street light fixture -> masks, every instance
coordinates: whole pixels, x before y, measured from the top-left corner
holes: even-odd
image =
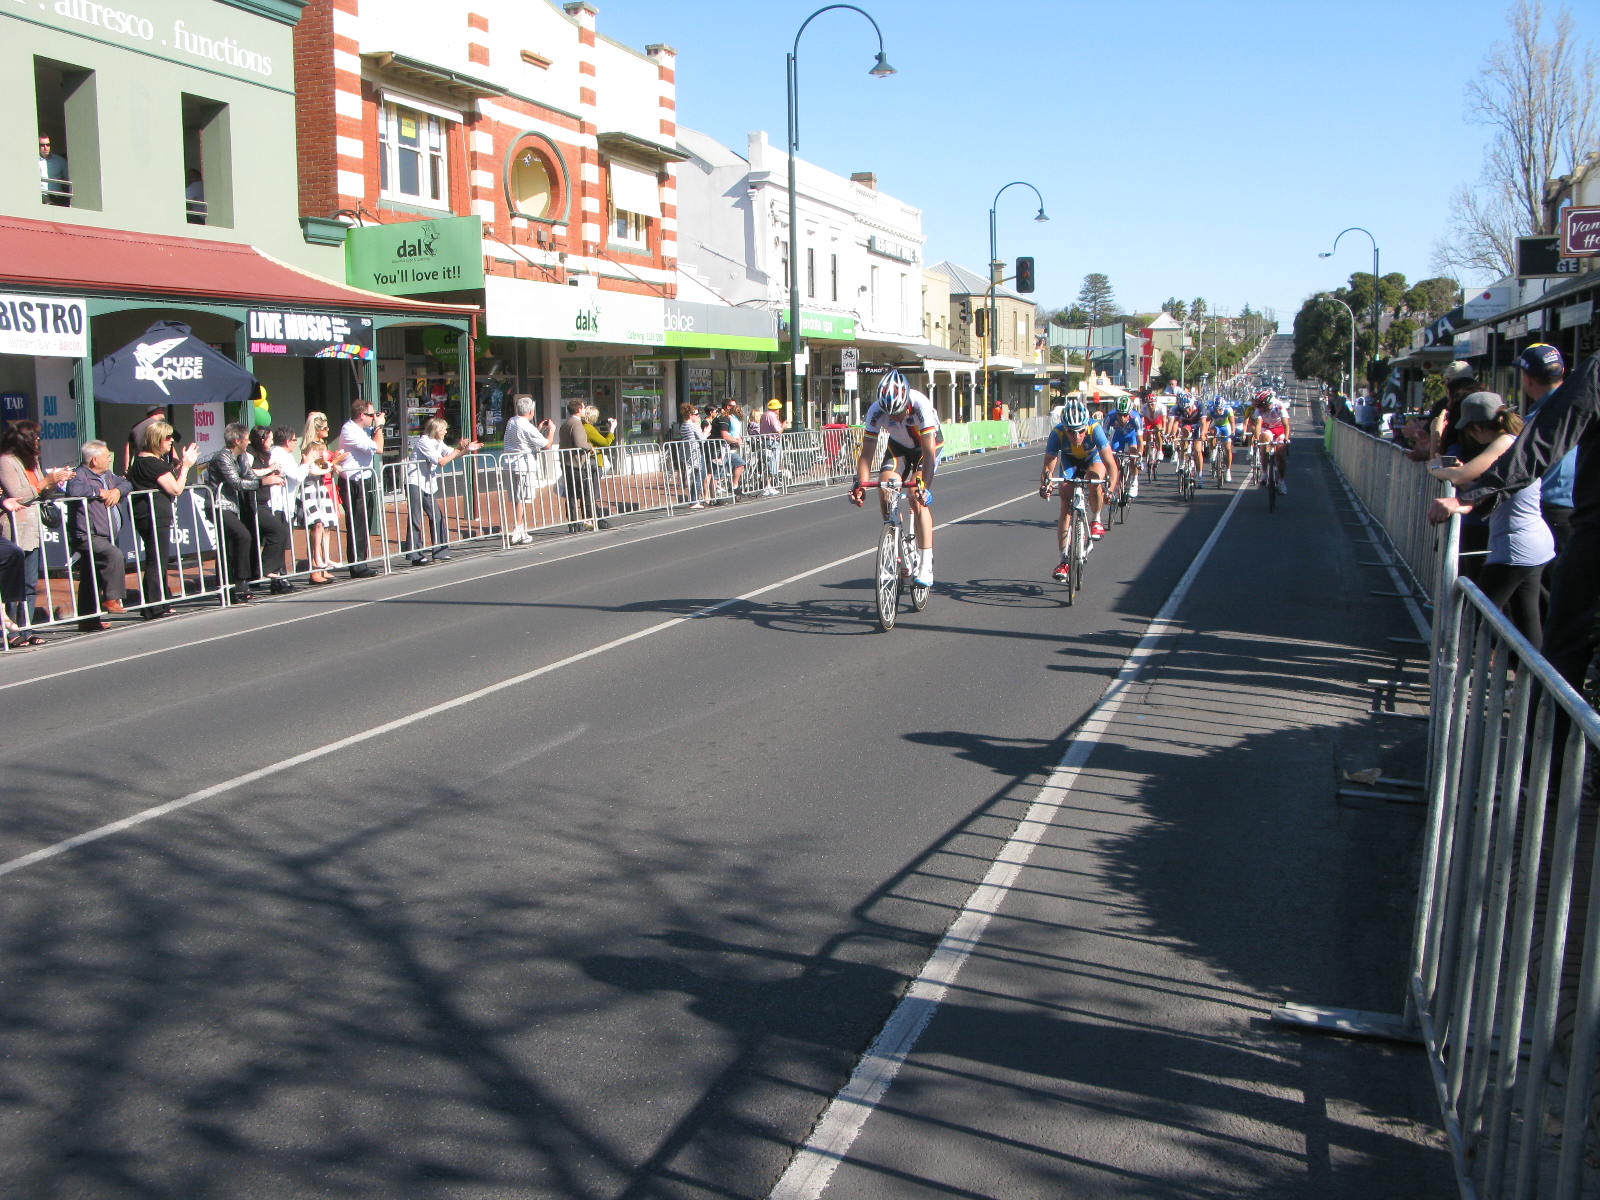
[[[885,56],[881,30],[870,14],[855,5],[839,3],[827,5],[815,11],[802,22],[795,36],[793,47],[786,59],[789,247],[788,251],[790,362],[790,403],[794,405],[796,388],[800,381],[801,331],[799,281],[796,161],[798,147],[798,123],[797,58],[800,39],[806,28],[817,16],[834,9],[848,9],[859,13],[868,20],[877,34],[879,45],[875,62],[868,74],[881,79],[895,73]],[[803,418],[808,425],[810,413],[806,411]]]
[[[1372,307],[1372,326],[1374,333],[1374,362],[1381,354],[1381,339],[1379,325],[1381,302],[1381,281],[1379,248],[1371,232],[1362,227],[1348,227],[1340,232],[1336,237],[1332,248],[1327,252],[1319,252],[1319,258],[1329,258],[1336,252],[1339,241],[1345,233],[1358,232],[1365,234],[1372,243],[1373,259],[1374,293]],[[1353,368],[1350,384],[1353,399],[1355,386]]]
[[[995,293],[997,286],[1003,281],[1004,264],[998,260],[996,214],[998,202],[1002,194],[1011,187],[1022,186],[1031,189],[1040,203],[1035,222],[1049,221],[1044,209],[1042,196],[1033,184],[1018,180],[1003,185],[996,193],[989,210],[989,278],[986,293],[986,332],[982,342],[984,383],[982,406],[986,409],[990,398],[990,375],[989,360],[997,344],[997,310]],[[973,420],[981,415],[971,414]]]

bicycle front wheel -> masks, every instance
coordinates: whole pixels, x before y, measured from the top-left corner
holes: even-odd
[[[886,632],[892,630],[895,623],[900,582],[899,571],[898,534],[894,525],[885,524],[880,535],[876,562],[875,597],[879,627]]]
[[[1070,576],[1067,582],[1068,605],[1072,605],[1082,589],[1083,574],[1088,553],[1088,530],[1086,513],[1079,510],[1073,512],[1069,530],[1069,542],[1071,569]]]

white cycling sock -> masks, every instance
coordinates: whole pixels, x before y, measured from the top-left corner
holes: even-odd
[[[923,548],[919,550],[919,564],[921,572],[925,575],[931,575],[933,567],[933,549],[931,548]]]

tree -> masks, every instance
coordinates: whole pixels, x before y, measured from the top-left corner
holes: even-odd
[[[1295,375],[1303,379],[1317,379],[1339,387],[1349,370],[1350,318],[1339,304],[1332,302],[1330,295],[1349,302],[1340,289],[1333,293],[1320,293],[1307,299],[1297,314],[1293,324],[1294,346],[1290,363]]]
[[[1102,273],[1090,273],[1085,276],[1077,301],[1078,305],[1087,312],[1090,324],[1096,326],[1107,323],[1117,313],[1113,289],[1108,277]]]
[[[1549,40],[1544,39],[1545,17],[1543,0],[1518,0],[1506,14],[1510,40],[1495,43],[1477,76],[1468,83],[1465,95],[1468,119],[1491,129],[1478,189],[1461,188],[1452,202],[1448,236],[1434,247],[1436,268],[1493,276],[1515,273],[1515,237],[1554,233],[1553,222],[1543,203],[1548,180],[1571,172],[1592,148],[1600,130],[1600,112],[1596,108],[1597,64],[1593,47],[1575,40],[1572,14],[1564,5],[1552,19]]]
[[[1412,314],[1423,315],[1435,319],[1453,309],[1460,302],[1461,288],[1455,279],[1447,277],[1433,277],[1419,282],[1406,291],[1403,300],[1404,308]]]
[[[1204,321],[1208,314],[1208,306],[1203,297],[1197,297],[1189,303],[1189,313],[1192,319],[1199,321]]]
[[[1178,321],[1183,321],[1187,315],[1187,307],[1185,302],[1175,297],[1169,297],[1162,305],[1162,310]]]

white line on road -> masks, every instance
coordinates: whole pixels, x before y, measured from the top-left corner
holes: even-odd
[[[817,1200],[908,1056],[1019,875],[1052,822],[1097,744],[1105,737],[1123,700],[1162,640],[1174,630],[1176,613],[1245,493],[1241,483],[1219,521],[1132,652],[1093,709],[977,888],[949,927],[888,1020],[771,1191],[767,1200]]]
[[[39,863],[233,791],[276,774],[381,737],[625,646],[833,569],[860,558],[877,555],[874,545],[732,598],[728,598],[542,666],[279,761],[141,811],[0,864],[0,877],[10,875]],[[979,517],[1016,502],[1031,493],[1023,493],[935,526],[943,528]]]

